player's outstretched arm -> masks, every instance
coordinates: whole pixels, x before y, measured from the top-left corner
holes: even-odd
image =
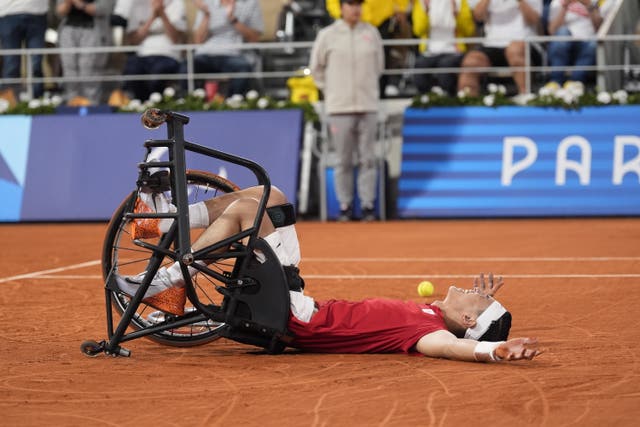
[[[480,342],[472,340],[458,338],[450,332],[445,330],[440,330],[423,336],[416,345],[417,351],[429,357],[447,358],[453,360],[483,362],[493,362],[523,360],[531,360],[542,352],[536,339],[528,338],[517,338],[502,342]]]

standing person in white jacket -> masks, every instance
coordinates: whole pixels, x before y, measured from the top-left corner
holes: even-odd
[[[340,206],[339,221],[348,221],[353,219],[354,179],[354,153],[358,158],[358,169],[357,188],[363,220],[371,221],[376,219],[374,208],[377,178],[377,172],[374,148],[376,137],[377,113],[379,97],[379,79],[384,69],[384,52],[381,38],[377,29],[361,20],[361,5],[364,0],[341,0],[341,18],[319,32],[312,49],[310,63],[311,73],[318,87],[323,91],[330,131],[338,156],[338,164],[335,169],[335,188]]]

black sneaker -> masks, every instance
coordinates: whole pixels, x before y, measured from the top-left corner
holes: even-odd
[[[369,222],[377,220],[377,218],[375,212],[373,208],[364,208],[362,211],[362,221],[367,222]]]
[[[353,208],[349,207],[346,209],[341,209],[338,218],[337,216],[337,221],[340,222],[348,222],[352,220],[353,218],[352,209]]]

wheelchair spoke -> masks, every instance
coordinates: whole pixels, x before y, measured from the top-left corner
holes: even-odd
[[[143,303],[138,306],[129,325],[137,330],[153,327],[154,331],[147,337],[162,344],[176,346],[190,346],[202,344],[220,338],[217,332],[223,324],[210,319],[200,320],[181,326],[172,327],[173,323],[187,320],[196,310],[188,300],[184,316],[170,315]],[[122,276],[139,274],[146,268],[154,251],[140,246],[133,242],[130,226],[132,220],[124,216],[134,206],[133,199],[137,194],[133,193],[121,205],[114,215],[108,230],[103,253],[103,274],[106,280],[108,271],[112,269]],[[212,198],[217,195],[235,191],[238,186],[215,175],[199,171],[188,171],[187,176],[189,203],[194,203]],[[200,272],[194,280],[194,286],[198,299],[207,305],[219,307],[222,303],[223,296],[214,289],[222,284]],[[114,290],[112,300],[115,310],[122,315],[132,299],[126,295]],[[218,271],[222,274],[233,267],[234,261],[226,259],[221,262],[214,262],[208,266],[213,270]],[[174,261],[166,256],[161,265],[168,266]],[[151,243],[154,238],[148,239],[140,239]]]

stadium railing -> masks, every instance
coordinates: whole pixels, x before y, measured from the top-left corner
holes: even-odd
[[[501,67],[469,68],[464,71],[471,71],[503,74],[515,71],[525,71],[527,92],[533,92],[532,76],[536,73],[544,75],[558,69],[569,71],[576,69],[594,71],[597,76],[597,85],[600,90],[614,91],[623,88],[626,74],[633,73],[640,76],[640,34],[630,34],[629,29],[636,24],[640,16],[640,7],[638,2],[620,1],[604,22],[596,36],[588,38],[576,38],[569,36],[539,36],[526,39],[525,65],[521,67]],[[122,81],[122,75],[119,69],[107,68],[101,75],[88,75],[72,77],[50,75],[40,78],[34,78],[30,55],[59,55],[65,53],[81,53],[100,52],[114,54],[125,54],[135,52],[138,46],[109,46],[105,47],[77,48],[9,49],[0,49],[0,56],[11,55],[20,55],[25,58],[23,75],[17,78],[0,78],[0,88],[10,85],[23,87],[29,98],[33,98],[33,84],[60,85],[82,81],[110,82],[115,85]],[[187,80],[187,91],[192,92],[195,88],[195,80],[223,80],[240,77],[261,81],[272,79],[280,81],[298,75],[299,69],[277,70],[266,70],[261,66],[256,67],[256,71],[244,73],[195,73],[193,66],[194,51],[201,45],[195,44],[174,45],[171,49],[181,51],[187,64],[187,74],[179,74],[127,75],[127,80],[155,80],[159,79],[176,82]],[[589,66],[552,67],[545,62],[540,65],[532,65],[529,61],[529,50],[541,45],[544,50],[546,44],[553,40],[561,41],[570,40],[596,40],[598,44],[597,65]],[[223,45],[221,49],[233,48],[253,53],[259,58],[274,54],[307,57],[314,42],[279,41],[275,42],[245,43],[238,45]],[[416,74],[461,73],[461,68],[418,69],[411,67],[387,69],[384,74],[409,77]],[[421,42],[418,38],[405,39],[383,40],[384,46],[403,46],[414,48]],[[481,44],[485,39],[481,37],[451,39],[452,41],[470,44]]]

